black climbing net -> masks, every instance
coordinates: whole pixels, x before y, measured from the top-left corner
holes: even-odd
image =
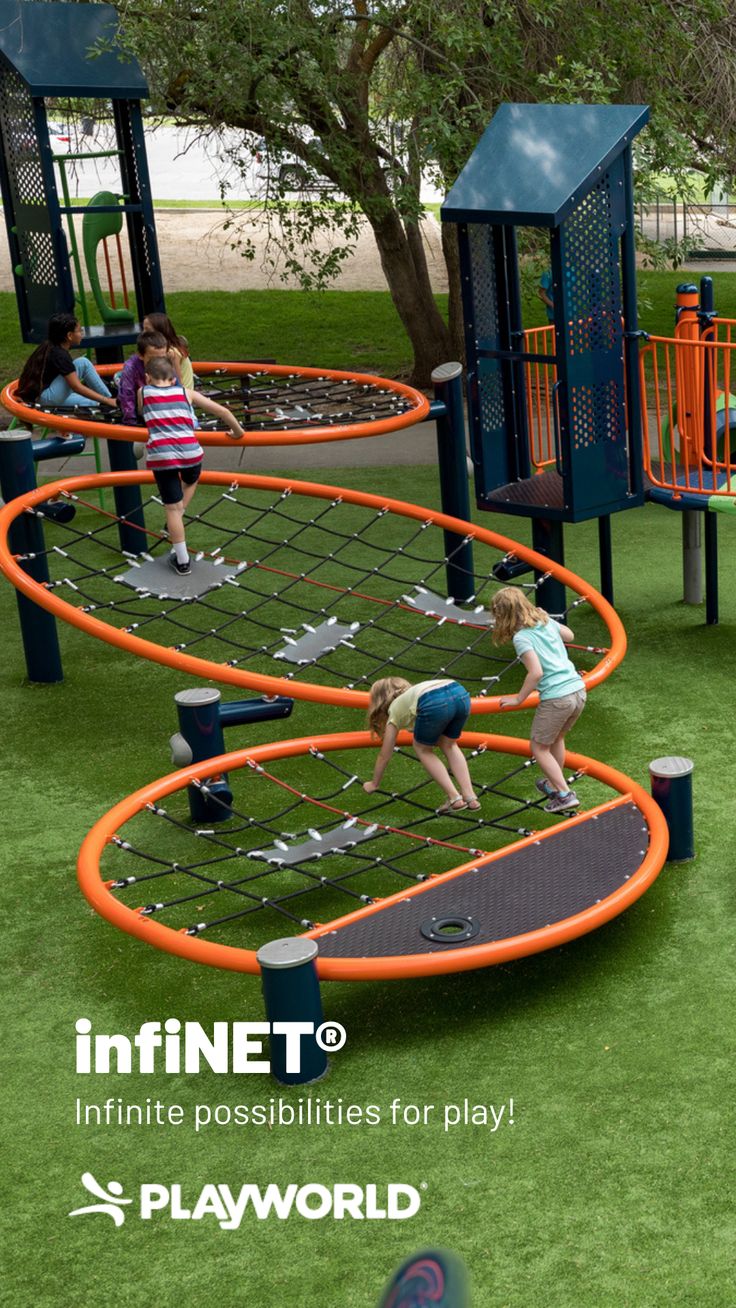
[[[186,794],[180,790],[143,808],[116,833],[101,858],[100,875],[115,896],[144,915],[188,935],[255,950],[267,939],[305,931],[509,845],[562,820],[544,812],[545,799],[533,784],[541,775],[532,761],[480,745],[465,751],[480,809],[438,814],[435,807],[445,798],[411,751],[396,749],[379,790],[367,795],[361,783],[370,777],[375,755],[372,749],[311,750],[304,756],[251,763],[228,774],[231,806],[222,794],[222,781],[197,780],[195,787],[210,805],[207,820],[192,824]],[[568,773],[585,808],[610,801],[617,793],[591,777]]]
[[[387,509],[349,502],[346,492],[327,499],[292,491],[298,483],[273,482],[270,489],[260,489],[253,478],[240,477],[236,482],[200,487],[191,505],[186,536],[194,562],[190,578],[176,578],[167,564],[170,548],[164,534],[164,509],[154,493],[145,502],[143,516],[128,515],[128,531],[141,555],[121,552],[118,515],[81,490],[64,497],[78,511],[71,522],[44,521],[50,593],[97,619],[160,647],[205,660],[212,664],[238,669],[244,685],[253,674],[281,678],[297,696],[301,684],[366,692],[375,679],[392,674],[412,681],[447,676],[462,682],[474,698],[498,695],[501,677],[509,694],[517,689],[523,676],[511,648],[492,645],[488,605],[499,584],[492,571],[504,551],[476,538],[469,559],[466,540],[447,534],[429,518],[419,521]],[[607,625],[582,595],[567,591],[570,602],[561,617],[573,626],[579,639],[570,652],[582,672],[598,664],[612,643]],[[451,585],[459,584],[471,597],[459,604],[448,598],[448,564]],[[539,580],[530,570],[522,584],[534,601]],[[47,508],[36,509],[42,520]]]
[[[230,409],[245,430],[251,433],[288,433],[294,430],[357,424],[376,424],[416,411],[423,397],[409,388],[396,389],[380,379],[318,373],[309,376],[300,371],[276,373],[230,369],[226,365],[195,376],[195,390]],[[102,404],[86,406],[38,404],[25,402],[17,414],[27,420],[30,412],[36,415],[38,424],[43,425],[45,419],[64,420],[54,424],[74,429],[74,419],[102,424],[103,429],[124,424],[121,409]],[[199,409],[197,415],[202,433],[221,430],[223,422]]]

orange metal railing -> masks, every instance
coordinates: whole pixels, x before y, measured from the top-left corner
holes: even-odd
[[[733,496],[736,492],[736,432],[732,435],[731,424],[736,428],[736,357],[735,322],[717,321],[699,338],[696,324],[689,322],[679,324],[674,338],[651,337],[639,353],[644,469],[653,484],[676,495],[686,491],[707,496]]]
[[[682,314],[672,338],[650,336],[639,352],[644,470],[653,484],[678,496],[684,491],[705,496],[736,496],[736,320],[718,319],[702,334],[696,315]],[[551,357],[549,362],[526,362],[525,373],[530,462],[535,473],[555,465],[555,403],[556,367]],[[553,356],[555,345],[553,325],[526,330],[523,345],[527,353]]]
[[[554,362],[551,358],[549,363],[539,362],[526,362],[525,367],[526,397],[531,467],[537,472],[555,464],[555,421],[554,408],[556,401],[554,389],[557,379],[557,370]],[[527,353],[554,355],[555,348],[554,325],[528,329],[524,334],[524,348]]]

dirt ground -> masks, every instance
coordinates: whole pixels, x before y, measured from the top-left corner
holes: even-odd
[[[223,231],[221,214],[214,210],[157,210],[156,222],[164,285],[167,291],[245,290],[274,288],[279,289],[297,288],[296,279],[281,280],[279,274],[263,266],[265,233],[243,214],[243,235],[253,241],[262,255],[250,261],[231,248],[234,240],[232,231]],[[332,285],[337,290],[386,290],[386,283],[370,228],[365,224],[354,253],[344,264],[339,276]],[[423,224],[423,234],[427,252],[430,275],[435,291],[445,291],[447,287],[445,267],[442,256],[439,224],[433,215],[427,215]],[[13,282],[7,245],[0,241],[0,291],[13,291]]]

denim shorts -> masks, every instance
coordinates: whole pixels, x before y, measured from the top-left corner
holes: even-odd
[[[470,697],[466,689],[455,681],[424,693],[419,698],[414,730],[414,738],[417,743],[425,745],[436,745],[441,736],[456,740],[461,733],[470,712]]]

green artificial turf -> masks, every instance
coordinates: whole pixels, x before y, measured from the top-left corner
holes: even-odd
[[[188,336],[193,359],[274,359],[278,362],[371,371],[388,376],[407,376],[412,363],[408,339],[387,291],[344,292],[340,291],[313,292],[271,290],[227,292],[177,292],[167,295],[167,309],[177,327]],[[640,326],[653,335],[672,336],[675,288],[679,281],[698,280],[699,274],[643,271],[638,274]],[[17,376],[30,349],[20,342],[15,296],[8,292],[0,295],[0,356],[3,380]],[[716,308],[728,318],[736,293],[736,273],[718,271],[715,275]],[[524,305],[523,320],[529,328],[546,322],[543,305],[530,286]],[[446,313],[447,295],[436,296],[439,305]]]
[[[593,693],[569,743],[646,784],[648,761],[664,753],[694,758],[697,860],[667,868],[639,903],[603,929],[559,949],[495,969],[431,980],[324,987],[325,1015],[344,1023],[349,1039],[323,1082],[305,1090],[282,1090],[267,1078],[181,1074],[82,1076],[74,1072],[73,1023],[88,1016],[96,1031],[135,1034],[142,1022],[175,1017],[203,1024],[262,1017],[258,980],[203,968],[154,951],[95,916],[76,889],[73,863],[91,822],[127,793],[170,770],[167,738],[176,729],[173,694],[193,681],[59,626],[66,680],[56,687],[25,685],[13,590],[1,584],[2,657],[5,1004],[3,1135],[6,1141],[6,1302],[20,1307],[177,1308],[184,1302],[274,1308],[286,1301],[309,1308],[373,1308],[392,1265],[426,1243],[450,1246],[468,1262],[475,1308],[731,1308],[734,1253],[732,1145],[732,677],[736,611],[732,523],[721,523],[721,623],[706,629],[703,610],[681,604],[680,515],[652,506],[613,519],[616,602],[630,639],[624,664]],[[422,1211],[408,1223],[245,1219],[239,1231],[224,1232],[213,1222],[130,1221],[119,1231],[106,1216],[67,1219],[68,1210],[89,1201],[78,1179],[88,1169],[101,1181],[180,1183],[192,1202],[205,1183],[405,1182],[422,1188]],[[359,1105],[419,1104],[513,1104],[513,1125],[443,1129],[434,1117],[424,1126],[253,1127],[76,1127],[75,1097],[90,1101],[158,1099],[185,1107],[315,1098]],[[354,712],[297,703],[291,719],[227,731],[227,748],[360,725]],[[329,481],[437,505],[436,475],[432,468],[331,469]],[[567,529],[567,563],[586,578],[597,582],[596,525]],[[222,349],[228,331],[267,343],[244,306],[241,324],[220,318]],[[524,735],[530,717],[520,713],[503,719],[506,733]],[[526,541],[527,523],[502,519],[492,525]]]

